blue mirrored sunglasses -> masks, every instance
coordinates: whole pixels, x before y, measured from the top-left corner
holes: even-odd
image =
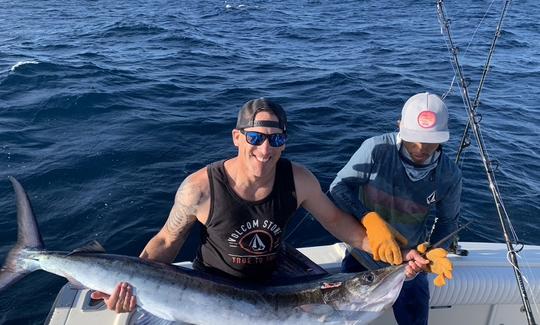
[[[257,146],[262,145],[267,138],[271,147],[280,147],[284,145],[287,139],[287,135],[284,133],[280,133],[266,134],[254,131],[246,131],[240,128],[240,132],[245,135],[247,143]]]

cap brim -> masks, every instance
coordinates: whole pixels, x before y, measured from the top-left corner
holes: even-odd
[[[413,142],[418,143],[416,142],[427,143],[443,143],[449,141],[449,131],[415,131],[411,130],[401,129],[399,132],[401,139],[408,142]]]

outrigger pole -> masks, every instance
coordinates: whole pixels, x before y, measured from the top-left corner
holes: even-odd
[[[505,17],[510,4],[510,0],[506,0],[498,23],[496,29],[496,31],[491,44],[485,64],[483,69],[482,74],[472,107],[473,111],[476,111],[476,109],[479,105],[480,101],[480,95],[491,63],[491,59],[493,55],[496,43],[501,34],[502,23]],[[470,119],[466,125],[464,131],[460,144],[456,157],[456,164],[460,161],[462,151],[470,145],[469,135]]]
[[[503,203],[495,178],[492,163],[485,148],[476,112],[476,109],[479,103],[479,97],[487,72],[496,41],[500,33],[500,28],[510,0],[506,0],[503,12],[497,28],[496,35],[492,43],[488,60],[483,72],[481,83],[478,88],[474,105],[470,99],[467,86],[461,66],[458,59],[458,50],[454,45],[449,27],[449,21],[445,16],[443,0],[437,0],[437,10],[440,24],[446,35],[448,49],[452,56],[452,65],[459,81],[462,96],[468,115],[468,120],[466,132],[462,141],[462,147],[468,134],[469,125],[472,129],[478,145],[482,161],[500,220],[507,248],[525,311],[529,325],[536,325],[535,321],[519,267],[517,259],[517,255],[509,236],[507,228],[510,224],[510,220]]]

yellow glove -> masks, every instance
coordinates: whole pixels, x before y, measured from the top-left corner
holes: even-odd
[[[366,229],[367,236],[372,253],[374,261],[382,261],[390,264],[397,265],[402,264],[402,256],[400,247],[396,240],[400,242],[402,245],[406,245],[407,241],[400,233],[395,230],[382,219],[378,213],[374,212],[369,212],[363,217],[361,222]]]
[[[447,251],[441,248],[436,248],[431,250],[426,253],[426,258],[430,261],[429,268],[430,272],[437,274],[437,277],[433,281],[436,287],[440,287],[446,285],[446,279],[452,279],[452,274],[453,266],[451,262],[447,257]],[[421,254],[425,253],[428,246],[425,242],[417,246],[417,251],[421,253]]]
[[[417,247],[417,251],[421,254],[423,254],[427,251],[430,246],[431,245],[427,242],[426,242],[419,244]]]

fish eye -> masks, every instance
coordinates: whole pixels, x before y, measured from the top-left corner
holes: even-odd
[[[367,272],[362,275],[362,280],[368,283],[370,283],[374,282],[375,278],[375,275],[371,272]]]

